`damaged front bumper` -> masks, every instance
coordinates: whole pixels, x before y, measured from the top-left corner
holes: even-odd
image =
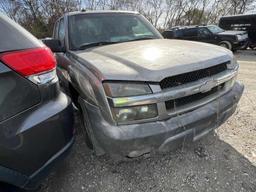
[[[91,133],[93,136],[93,142],[96,146],[96,150],[110,154],[123,156],[136,157],[154,150],[161,151],[167,151],[174,148],[187,141],[194,141],[200,138],[212,130],[218,127],[228,119],[234,112],[240,99],[244,89],[244,87],[240,82],[235,82],[234,86],[227,92],[216,99],[211,101],[204,105],[185,113],[179,113],[165,120],[158,120],[153,122],[141,123],[126,125],[113,125],[107,122],[102,116],[99,108],[90,104],[83,100],[83,104],[86,108],[88,113],[88,117],[91,127]]]

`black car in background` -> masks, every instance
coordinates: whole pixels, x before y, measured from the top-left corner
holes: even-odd
[[[56,75],[56,62],[53,53],[38,40],[24,29],[6,16],[0,14],[0,114],[0,192],[7,192],[12,191],[10,186],[15,186],[25,189],[33,189],[37,187],[40,180],[46,176],[52,166],[60,159],[66,155],[73,143],[73,112],[72,105],[69,98],[65,94],[60,91],[58,79]]]
[[[197,41],[214,44],[219,45],[233,51],[243,48],[247,47],[248,43],[248,35],[246,32],[242,31],[225,31],[219,27],[214,25],[208,25],[206,26],[191,26],[175,27],[163,32],[163,36],[168,39],[177,39],[188,40]]]
[[[219,22],[219,26],[224,29],[226,30],[245,31],[248,33],[250,43],[249,45],[251,49],[256,48],[256,14],[248,14],[246,15],[241,15],[229,16],[221,17]]]

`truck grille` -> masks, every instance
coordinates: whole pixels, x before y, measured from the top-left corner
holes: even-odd
[[[183,106],[187,104],[189,104],[198,101],[207,97],[220,91],[224,88],[225,83],[224,83],[220,85],[215,87],[211,90],[207,92],[203,93],[199,93],[192,95],[180,98],[174,100],[170,100],[165,102],[166,108],[168,110],[175,110],[173,109],[178,108]]]
[[[192,82],[207,77],[215,75],[224,71],[227,69],[227,64],[230,62],[226,62],[221,64],[220,64],[207,68],[199,70],[186,73],[170,77],[168,77],[164,79],[160,82],[160,87],[163,89],[169,88]]]

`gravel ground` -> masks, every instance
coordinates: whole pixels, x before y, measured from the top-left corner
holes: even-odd
[[[200,191],[241,192],[245,191],[252,192],[256,192],[256,84],[256,54],[247,50],[236,54],[240,64],[240,71],[239,78],[246,86],[245,91],[238,108],[235,114],[222,126],[216,130],[214,134],[210,134],[201,140],[182,149],[162,155],[149,156],[126,162],[116,163],[106,156],[96,158],[86,146],[81,135],[77,135],[76,142],[69,157],[59,165],[44,183],[40,192],[117,192],[127,191],[142,192],[159,192],[170,191],[174,192],[178,191],[187,192]],[[77,128],[80,124],[78,118],[77,120]]]

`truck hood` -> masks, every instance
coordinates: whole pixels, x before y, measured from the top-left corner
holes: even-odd
[[[166,77],[201,69],[225,62],[229,61],[233,58],[233,54],[226,49],[213,45],[188,41],[161,39],[151,40],[136,41],[103,46],[87,49],[83,51],[75,51],[71,53],[80,63],[84,65],[95,75],[102,81],[107,80],[116,80],[139,81],[159,82]]]
[[[242,31],[225,31],[217,34],[222,35],[243,35],[247,33],[248,32]]]

